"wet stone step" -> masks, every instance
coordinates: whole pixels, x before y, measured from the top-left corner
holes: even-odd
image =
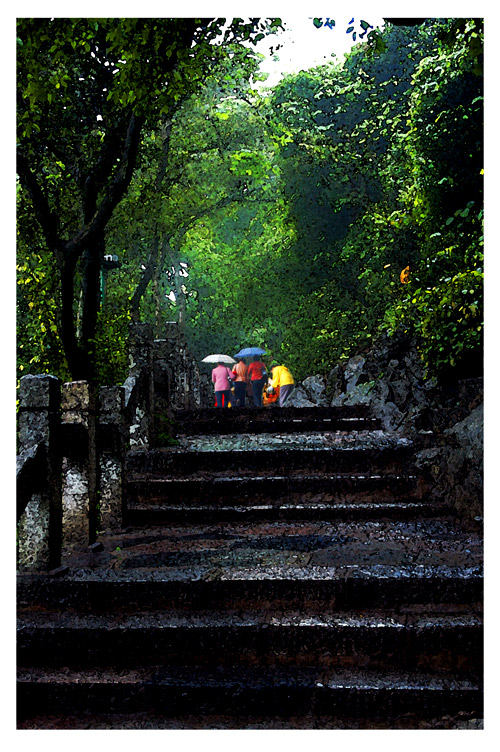
[[[387,670],[388,666],[410,669],[425,669],[480,676],[482,657],[482,620],[479,614],[432,613],[428,614],[368,613],[288,612],[260,609],[255,611],[193,612],[187,614],[181,611],[128,614],[83,614],[63,612],[20,612],[18,620],[18,667],[87,667],[98,666],[144,667],[161,661],[168,665],[293,665],[352,668],[363,666]]]
[[[99,611],[120,610],[131,612],[150,609],[152,604],[158,609],[170,608],[207,609],[232,607],[246,609],[255,604],[270,603],[274,607],[301,608],[313,602],[342,610],[376,608],[399,608],[418,603],[462,604],[481,601],[483,591],[482,567],[474,563],[469,566],[427,565],[411,565],[397,566],[371,564],[333,567],[303,566],[296,564],[256,568],[220,567],[200,567],[137,569],[112,568],[94,569],[78,568],[57,579],[44,575],[28,575],[18,578],[18,601],[21,608],[35,604],[43,609],[64,608]]]
[[[411,548],[405,544],[380,546],[375,544],[351,543],[342,540],[336,541],[329,538],[322,543],[317,537],[311,538],[305,537],[285,540],[279,538],[241,542],[237,542],[229,546],[208,547],[204,550],[162,551],[148,553],[124,552],[119,565],[122,569],[176,567],[218,567],[222,568],[239,567],[284,566],[304,565],[329,567],[338,566],[363,566],[364,562],[380,565],[402,566],[409,564],[424,564],[454,566],[467,560],[467,555],[461,555],[455,550],[432,550]]]
[[[196,472],[226,472],[243,468],[247,471],[268,472],[275,474],[288,474],[306,468],[310,471],[333,470],[340,472],[351,470],[367,471],[377,469],[384,469],[389,473],[391,468],[398,469],[411,467],[414,451],[411,446],[400,446],[383,448],[343,447],[307,448],[280,448],[267,451],[254,449],[218,451],[186,451],[184,447],[146,450],[140,449],[129,451],[126,460],[126,472],[128,476],[143,473],[183,477]]]
[[[123,566],[126,558],[141,561],[140,557],[151,557],[152,566],[161,566],[160,557],[164,557],[165,567],[177,554],[190,564],[193,557],[212,557],[214,563],[226,566],[243,556],[249,559],[248,564],[258,570],[262,563],[262,557],[274,556],[275,561],[288,556],[289,552],[309,554],[312,566],[321,558],[322,567],[343,561],[349,564],[384,563],[393,558],[407,562],[444,563],[447,559],[453,566],[479,564],[482,559],[482,545],[478,535],[462,532],[451,520],[440,526],[435,521],[426,526],[420,521],[404,523],[399,521],[382,523],[363,520],[359,522],[329,523],[325,521],[314,523],[266,524],[222,526],[205,529],[195,525],[186,529],[181,526],[173,527],[156,536],[125,535],[112,537],[107,542],[108,555],[116,555],[111,549],[114,542],[118,551],[115,566]]]
[[[173,420],[179,422],[189,420],[205,420],[235,422],[245,422],[249,419],[256,422],[275,423],[284,420],[293,420],[349,418],[371,418],[369,407],[362,405],[345,406],[330,407],[324,406],[307,407],[259,408],[251,407],[243,409],[234,408],[226,410],[214,408],[178,409],[173,410],[172,415]]]
[[[101,712],[104,706],[108,712],[131,712],[144,711],[167,714],[199,714],[222,713],[237,716],[259,714],[270,716],[286,713],[290,715],[335,714],[353,718],[367,716],[385,718],[418,711],[423,717],[463,711],[482,712],[482,688],[474,681],[441,677],[426,673],[381,673],[338,671],[322,671],[315,668],[287,670],[265,669],[211,670],[168,669],[159,666],[150,668],[118,671],[98,669],[85,671],[20,670],[18,681],[18,704],[20,720],[38,713]]]
[[[180,504],[189,504],[195,501],[202,502],[231,500],[239,505],[297,503],[313,500],[332,503],[345,502],[357,503],[378,500],[392,501],[404,494],[409,497],[417,493],[418,476],[410,474],[401,475],[389,474],[326,474],[321,475],[267,476],[246,476],[236,475],[214,476],[199,475],[186,478],[160,478],[156,476],[129,478],[124,489],[127,506],[137,503],[147,503],[151,506],[164,502]]]
[[[308,431],[298,425],[296,431],[285,433],[278,431],[271,432],[250,433],[246,431],[234,432],[216,435],[210,434],[198,434],[190,436],[178,436],[178,446],[191,451],[229,451],[254,450],[269,451],[283,449],[348,449],[385,451],[388,449],[415,446],[414,442],[404,437],[380,430],[365,430],[361,431],[345,430],[334,430]],[[418,445],[422,443],[419,438]]]
[[[170,547],[173,551],[213,545],[243,545],[248,541],[252,546],[255,542],[268,540],[282,541],[284,546],[290,547],[295,542],[308,541],[311,547],[316,538],[320,549],[329,541],[336,544],[348,542],[364,543],[381,547],[385,545],[404,545],[410,550],[454,550],[459,554],[476,557],[476,562],[481,561],[482,545],[481,537],[476,533],[463,531],[454,519],[438,520],[431,519],[410,521],[340,521],[336,522],[318,521],[307,523],[283,522],[239,523],[218,525],[192,524],[188,526],[175,524],[153,528],[149,530],[127,530],[107,535],[103,540],[103,547],[108,554],[113,553],[118,547],[120,551]],[[87,553],[83,561],[95,560],[96,554]]]
[[[206,418],[178,419],[173,426],[173,436],[194,436],[202,434],[223,435],[231,433],[238,429],[245,434],[260,434],[275,431],[293,433],[299,431],[317,432],[332,431],[367,431],[380,429],[381,425],[380,420],[376,418],[354,417],[344,417],[322,418],[315,417],[287,418],[283,416],[271,422],[255,419],[250,416],[244,416]]]
[[[477,717],[477,712],[460,710],[453,714],[442,714],[434,719],[431,715],[422,716],[413,712],[400,712],[397,717],[372,718],[365,714],[362,718],[353,718],[345,714],[341,716],[317,714],[312,711],[299,717],[285,714],[272,716],[246,715],[242,717],[230,716],[223,714],[198,716],[190,714],[166,716],[161,713],[142,712],[130,713],[109,713],[101,712],[92,714],[83,712],[78,715],[39,715],[20,721],[17,727],[21,730],[84,730],[88,729],[105,730],[134,730],[138,729],[177,730],[368,730],[484,730],[483,718]]]
[[[272,521],[314,521],[387,520],[409,520],[413,519],[449,517],[454,515],[454,508],[440,503],[399,501],[395,502],[367,502],[357,501],[349,503],[341,501],[329,503],[314,502],[304,503],[297,502],[293,503],[274,502],[270,504],[247,504],[246,506],[221,504],[214,505],[206,502],[202,505],[188,504],[168,504],[158,501],[129,502],[124,515],[124,523],[141,527],[184,522],[190,524],[204,521],[208,524],[216,522],[261,521],[265,520]]]

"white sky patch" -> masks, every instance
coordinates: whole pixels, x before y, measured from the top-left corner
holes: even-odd
[[[384,23],[383,18],[369,12],[364,15],[346,16],[335,15],[335,24],[332,28],[324,25],[318,29],[313,22],[313,17],[283,17],[285,29],[277,34],[268,36],[252,47],[267,57],[260,65],[260,71],[270,74],[263,86],[270,87],[275,85],[283,75],[295,73],[332,62],[340,63],[344,62],[344,55],[350,51],[355,44],[362,44],[366,42],[367,34],[361,40],[358,35],[364,31],[359,22],[363,19],[372,26],[381,28]],[[351,33],[347,34],[346,30],[352,25],[357,35],[355,42]],[[330,16],[319,16],[324,24]],[[269,51],[273,47],[273,54]]]

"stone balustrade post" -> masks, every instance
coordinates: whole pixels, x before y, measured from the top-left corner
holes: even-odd
[[[154,341],[153,353],[155,402],[157,412],[164,414],[166,409],[200,407],[202,402],[201,383],[201,378],[198,365],[189,351],[184,335],[176,322],[168,322],[165,326],[165,338]]]
[[[62,458],[63,479],[62,502],[62,562],[74,550],[85,548],[96,540],[97,526],[97,507],[98,469],[96,435],[97,420],[96,407],[96,388],[86,381],[76,381],[63,384],[62,391]]]
[[[145,323],[131,323],[129,329],[129,372],[132,374],[138,373],[145,368],[149,368],[151,364],[151,352],[153,344],[153,328],[151,324]]]
[[[61,385],[59,379],[51,375],[27,375],[20,378],[18,423],[19,433],[19,452],[18,465],[22,468],[23,461],[28,454],[33,454],[39,444],[43,446],[42,458],[43,464],[37,472],[30,471],[29,489],[30,500],[20,518],[18,528],[18,565],[20,570],[37,570],[52,569],[59,566],[61,554],[61,487],[60,482],[61,466],[59,448]]]
[[[157,443],[163,432],[170,432],[169,422],[171,414],[172,404],[173,377],[171,353],[171,344],[169,340],[154,340],[153,359],[153,376],[154,398],[155,410],[153,424],[153,443]]]
[[[127,443],[126,427],[124,414],[125,398],[125,388],[121,386],[101,387],[99,391],[100,410],[99,414],[98,447],[100,478],[100,502],[99,531],[109,531],[116,530],[122,527],[122,515],[124,472],[124,461]]]

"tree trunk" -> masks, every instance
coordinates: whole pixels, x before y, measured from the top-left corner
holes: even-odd
[[[131,318],[133,323],[139,323],[140,319],[140,305],[142,298],[146,291],[149,284],[153,278],[154,273],[158,263],[158,253],[159,239],[156,227],[155,229],[150,252],[143,271],[142,276],[131,298],[130,306]]]
[[[93,342],[96,334],[98,313],[100,302],[100,277],[105,248],[104,233],[96,241],[94,246],[86,250],[84,255],[83,300],[80,347],[88,354],[89,380],[94,382],[96,363],[96,354]]]
[[[73,307],[74,301],[74,279],[77,258],[71,257],[65,260],[61,270],[61,308],[62,312],[61,321],[61,338],[68,366],[73,380],[87,380],[89,375],[88,362],[88,357],[81,349],[76,336],[76,332]]]

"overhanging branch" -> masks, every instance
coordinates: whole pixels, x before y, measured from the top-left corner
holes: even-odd
[[[82,252],[93,240],[98,234],[103,232],[115,208],[123,196],[129,185],[132,177],[136,162],[141,132],[144,121],[142,116],[131,115],[121,159],[121,164],[108,191],[91,220],[69,241],[65,245],[65,250],[68,255],[78,257]]]
[[[58,249],[59,241],[59,221],[57,216],[51,211],[48,200],[37,179],[35,174],[31,169],[28,159],[18,149],[17,158],[17,172],[22,184],[28,191],[31,197],[36,217],[40,225],[49,249]]]

